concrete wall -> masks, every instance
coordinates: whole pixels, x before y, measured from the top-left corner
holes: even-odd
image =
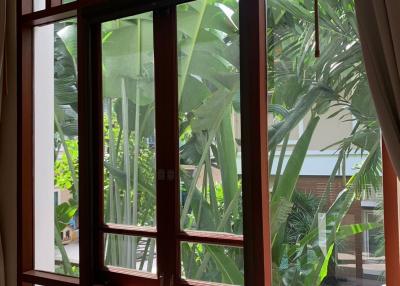
[[[6,0],[8,5],[7,10],[7,20],[9,24],[7,32],[7,49],[8,87],[8,93],[3,100],[2,111],[0,125],[0,229],[4,245],[5,255],[6,279],[6,286],[12,286],[16,285],[17,277],[17,108],[16,85],[16,11],[16,0]]]

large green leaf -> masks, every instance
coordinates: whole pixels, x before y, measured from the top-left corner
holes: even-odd
[[[207,249],[211,254],[213,260],[216,264],[223,277],[223,281],[220,282],[236,285],[244,285],[244,277],[231,257],[227,256],[224,252],[224,250],[222,247],[214,246],[206,246]]]
[[[332,90],[324,86],[318,86],[311,88],[304,97],[300,97],[297,103],[286,117],[284,121],[278,123],[269,128],[269,132],[268,136],[269,140],[268,145],[270,149],[271,149],[278,145],[291,130],[296,127],[301,120],[309,113],[313,105],[317,99],[321,96],[332,97]]]
[[[231,107],[233,96],[233,94],[230,94],[223,91],[219,91],[209,98],[197,109],[194,112],[195,117],[192,122],[192,128],[193,132],[198,132],[215,130],[216,131],[220,123],[224,117],[227,111]]]
[[[282,206],[282,209],[287,209],[291,200],[295,187],[297,183],[304,160],[307,153],[310,142],[316,127],[320,119],[319,116],[311,119],[307,128],[297,143],[288,161],[284,172],[275,191],[272,195],[270,206],[271,216],[271,221],[286,221],[289,214],[288,210],[287,212],[278,211]],[[282,224],[277,229],[273,229],[272,235],[272,246],[275,257],[273,257],[273,261],[280,261],[281,257],[278,253],[277,248],[282,242],[282,232],[286,224]]]
[[[189,112],[193,110],[199,108],[203,101],[211,95],[210,91],[206,85],[200,78],[191,75],[187,77],[186,82],[182,95],[180,105],[180,112]]]
[[[384,226],[380,223],[358,223],[360,224],[342,225],[341,225],[337,231],[336,235],[336,239],[339,240],[344,239],[350,236],[364,232],[370,230],[383,227]]]
[[[69,25],[57,32],[57,34],[61,39],[69,53],[73,58],[73,59],[77,59],[77,46],[78,48],[77,41],[77,26],[75,25]]]
[[[320,119],[319,116],[311,119],[305,131],[298,141],[286,165],[286,167],[281,179],[278,184],[275,193],[272,194],[272,204],[278,201],[282,198],[286,198],[290,201],[292,195],[300,173],[304,160],[306,156],[311,139],[314,133],[316,127]]]
[[[238,175],[236,158],[235,137],[233,133],[232,120],[232,108],[229,108],[225,114],[220,126],[219,133],[217,136],[217,141],[219,161],[219,166],[221,171],[222,183],[224,195],[224,206],[229,206],[236,192],[240,192],[238,185]]]

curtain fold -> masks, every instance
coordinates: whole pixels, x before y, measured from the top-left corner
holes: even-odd
[[[6,74],[5,76],[6,71],[5,62],[5,55],[6,33],[6,0],[0,0],[0,116],[1,114],[1,106],[2,98],[5,93],[5,82]],[[0,235],[0,286],[5,286],[5,280],[4,261],[3,250],[1,240],[1,233]]]
[[[6,33],[6,4],[7,0],[0,0],[0,116],[1,114],[2,97],[3,97],[5,93],[6,79],[5,81],[6,75],[5,55]]]
[[[5,286],[5,279],[4,262],[3,250],[2,246],[1,235],[0,236],[0,286]]]
[[[356,0],[356,10],[363,53],[369,82],[379,119],[386,147],[389,153],[394,167],[398,176],[400,176],[400,0]]]

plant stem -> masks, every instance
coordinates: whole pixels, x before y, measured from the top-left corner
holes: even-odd
[[[77,197],[78,195],[79,197],[79,188],[78,181],[75,170],[74,166],[73,159],[69,151],[69,149],[67,143],[66,143],[64,134],[58,120],[57,116],[55,115],[54,119],[56,124],[57,132],[59,133],[60,137],[67,160],[69,168],[73,182]]]
[[[139,270],[141,270],[142,271],[144,267],[144,264],[146,260],[147,255],[148,255],[150,244],[152,239],[147,239],[145,247],[143,253],[141,261],[139,266]]]
[[[127,225],[131,225],[132,220],[131,215],[131,203],[130,199],[131,183],[130,177],[131,171],[130,169],[129,142],[130,133],[129,128],[129,119],[128,100],[126,90],[125,78],[121,78],[122,103],[122,123],[123,133],[124,163],[124,167],[126,175],[126,187],[124,207],[124,223]],[[130,240],[130,237],[127,237],[126,241],[126,254],[126,267],[132,267],[132,258],[131,254],[132,252]]]
[[[115,143],[114,132],[112,118],[112,99],[110,98],[108,99],[107,114],[108,122],[109,144],[109,148],[111,163],[114,167],[116,163]],[[109,210],[110,222],[115,223],[115,203],[114,198],[117,197],[115,193],[115,188],[114,179],[110,171],[109,178]],[[110,235],[111,261],[112,265],[116,265],[117,261],[117,251],[115,241]]]
[[[181,228],[184,228],[193,197],[194,195],[196,184],[198,180],[201,170],[207,156],[210,147],[216,135],[218,129],[224,117],[226,110],[220,110],[217,114],[215,120],[210,128],[208,132],[208,138],[203,148],[202,154],[200,159],[196,167],[193,177],[183,209],[181,213],[180,222]],[[233,94],[232,92],[229,96],[232,98]]]
[[[227,207],[225,212],[216,230],[216,232],[218,232],[224,229],[227,222],[228,222],[231,215],[238,201],[240,196],[240,192],[237,192],[228,207]],[[207,252],[204,256],[204,259],[203,259],[201,264],[196,273],[195,278],[197,280],[201,279],[201,275],[204,271],[208,263],[211,258],[211,254]]]
[[[224,206],[227,207],[230,203],[235,194],[238,190],[238,181],[236,157],[236,152],[235,143],[232,124],[232,108],[233,107],[229,106],[221,122],[217,139],[218,145],[218,156],[221,174],[224,197]],[[238,212],[238,209],[239,208],[235,207],[234,212],[235,216]]]
[[[212,172],[211,159],[211,153],[209,150],[208,154],[207,159],[205,163],[205,170],[208,175],[209,180],[210,196],[210,200],[211,206],[213,210],[216,221],[214,222],[218,223],[219,217],[218,213],[218,209],[217,196],[216,196],[214,180]]]
[[[277,169],[275,175],[273,189],[272,193],[274,193],[278,185],[281,173],[287,147],[289,139],[289,133],[285,138],[281,147],[279,159]]]
[[[69,258],[67,254],[64,246],[60,237],[60,232],[62,231],[58,229],[57,224],[55,226],[55,242],[60,252],[62,259],[63,266],[64,270],[64,273],[67,275],[71,275],[72,273],[72,266],[70,262]]]
[[[147,272],[152,272],[154,260],[155,248],[155,240],[152,239],[150,243],[150,248],[148,257]]]
[[[140,82],[142,72],[141,69],[141,56],[142,52],[141,41],[141,21],[140,17],[137,21],[137,40],[138,48],[137,53],[138,57],[137,62],[138,71],[136,87],[136,100],[135,107],[136,105],[135,120],[135,143],[134,147],[133,178],[133,207],[132,224],[137,226],[138,220],[138,177],[140,142],[140,100],[141,92],[139,84]],[[132,264],[136,269],[137,253],[137,238],[132,236],[132,241],[133,259]]]
[[[195,24],[195,32],[193,36],[194,37],[191,37],[189,45],[190,45],[189,53],[187,57],[186,61],[184,61],[182,71],[181,77],[181,81],[179,85],[178,97],[179,101],[178,100],[179,104],[182,94],[185,85],[193,55],[197,41],[198,37],[200,33],[201,26],[206,9],[207,5],[207,0],[200,0],[202,1],[199,13],[198,20]]]
[[[269,155],[269,159],[268,163],[269,165],[268,174],[268,178],[271,178],[271,175],[273,164],[276,151],[276,146],[271,149],[270,148]]]

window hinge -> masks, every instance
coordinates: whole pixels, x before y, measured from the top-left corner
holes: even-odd
[[[175,173],[173,169],[172,171],[171,169],[167,171],[167,180],[169,181],[173,181],[175,177]]]
[[[165,171],[165,169],[158,169],[157,172],[157,179],[160,181],[164,181],[166,176]]]

